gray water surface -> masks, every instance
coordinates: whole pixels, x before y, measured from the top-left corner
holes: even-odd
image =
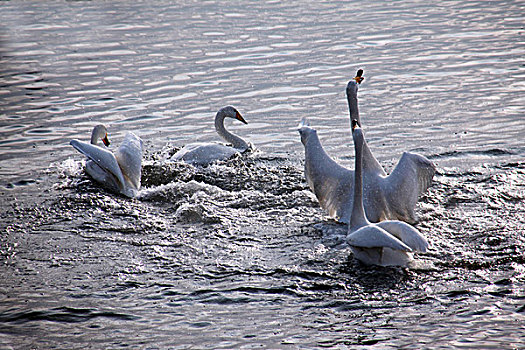
[[[520,1],[446,1],[435,4],[415,1],[321,2],[291,2],[197,1],[193,2],[13,1],[0,3],[0,279],[0,341],[3,348],[71,349],[102,348],[454,348],[522,348],[525,335],[525,230],[524,7]],[[353,150],[344,88],[359,67],[366,77],[359,90],[361,118],[370,148],[386,169],[391,170],[404,150],[428,156],[439,168],[433,184],[418,205],[419,229],[432,244],[428,253],[418,255],[416,269],[366,267],[355,261],[344,243],[345,227],[326,217],[303,178],[304,153],[296,127],[305,115],[316,129],[327,152],[345,166],[353,168]],[[86,140],[95,124],[105,123],[114,148],[130,130],[144,139],[143,190],[134,200],[110,193],[93,182],[83,171],[84,158],[69,145],[70,138]],[[219,141],[213,127],[213,115],[221,106],[234,105],[249,123],[228,123],[228,128],[254,144],[256,152],[204,168],[168,162],[165,157],[190,141]]]

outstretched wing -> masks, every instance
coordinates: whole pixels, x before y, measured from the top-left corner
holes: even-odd
[[[303,117],[300,122],[298,126],[298,130],[299,130],[304,127],[309,127],[310,125],[310,124],[307,118],[305,117]]]
[[[142,149],[142,141],[138,136],[131,132],[129,132],[125,137],[122,143],[115,152],[115,157],[121,170],[123,175],[136,190],[140,189],[141,171]]]
[[[116,159],[112,152],[97,146],[74,139],[70,141],[70,144],[76,149],[94,162],[102,169],[112,174],[119,183],[119,187],[121,190],[124,186],[125,182],[122,172]]]
[[[398,168],[405,174],[410,173],[410,177],[416,182],[414,183],[406,184],[417,189],[417,195],[419,196],[425,192],[431,184],[436,171],[435,165],[427,158],[419,154],[407,152],[404,152],[392,174],[395,174]],[[399,178],[403,178],[400,175]]]
[[[384,190],[392,212],[398,219],[412,223],[417,222],[414,209],[420,195],[424,193],[432,183],[432,179],[436,171],[434,164],[424,156],[414,153],[404,152],[401,158],[393,171],[385,180]]]
[[[317,198],[322,208],[328,211],[330,216],[344,223],[349,222],[352,207],[353,187],[353,171],[346,169],[330,158],[323,148],[318,137],[316,130],[307,126],[307,122],[304,118],[300,125],[299,131],[301,135],[301,139],[305,149],[305,175],[308,185]]]

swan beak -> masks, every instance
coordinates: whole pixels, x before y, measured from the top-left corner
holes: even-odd
[[[238,111],[236,114],[236,119],[237,119],[243,123],[246,124],[248,124],[245,120]]]
[[[356,74],[356,77],[353,79],[359,84],[366,78],[362,77],[363,71],[362,69],[359,69]]]
[[[104,137],[103,139],[102,137],[102,141],[106,147],[109,147],[110,143],[109,138],[108,140],[107,133]]]

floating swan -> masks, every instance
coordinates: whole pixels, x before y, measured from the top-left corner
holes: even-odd
[[[358,125],[357,120],[352,120],[352,131],[355,149],[355,162],[354,191],[352,212],[348,230],[347,242],[354,254],[355,258],[367,264],[371,264],[385,266],[405,266],[413,260],[412,251],[426,252],[428,246],[428,242],[416,229],[404,222],[392,220],[383,221],[376,224],[370,222],[366,219],[363,203],[363,150],[365,142],[363,131]]]
[[[404,152],[402,156],[392,173],[388,176],[370,150],[365,140],[363,146],[364,200],[365,213],[371,222],[377,222],[388,219],[395,219],[413,223],[418,222],[414,209],[419,196],[429,187],[435,172],[435,165],[425,157],[414,153]],[[310,127],[307,120],[303,118],[298,128],[305,151],[305,176],[309,186],[316,196],[322,208],[326,209],[330,216],[343,223],[348,223],[350,219],[353,200],[353,192],[354,172],[340,165],[328,156],[323,148],[318,137],[316,130]],[[358,72],[357,76],[348,83],[346,90],[351,119],[357,120],[358,125],[361,126],[359,115],[357,97],[358,86],[357,80],[362,81],[363,77]]]
[[[69,142],[72,146],[89,158],[86,164],[86,170],[93,179],[115,192],[120,193],[128,197],[135,197],[140,189],[141,173],[142,147],[142,140],[132,132],[128,133],[114,154],[108,150],[97,145],[100,138],[106,146],[109,146],[109,141],[107,137],[107,128],[103,125],[97,125],[93,130],[91,137],[91,143],[87,143],[74,139]]]
[[[218,134],[227,142],[231,144],[231,146],[224,145],[216,143],[197,143],[186,145],[171,157],[172,160],[183,161],[195,165],[207,165],[218,160],[225,160],[230,158],[234,155],[244,152],[250,148],[250,145],[240,137],[226,130],[224,124],[224,119],[228,117],[238,120],[247,125],[247,123],[238,111],[233,106],[227,106],[220,109],[217,113],[215,119],[215,128]]]

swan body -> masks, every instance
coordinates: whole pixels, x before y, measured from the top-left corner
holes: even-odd
[[[410,223],[416,223],[417,219],[414,209],[420,195],[425,192],[430,185],[435,172],[435,165],[424,156],[408,152],[404,152],[391,174],[387,175],[383,168],[374,156],[364,139],[362,150],[363,156],[364,207],[368,219],[373,222],[377,222],[389,219],[401,220]],[[330,216],[343,223],[349,223],[353,201],[353,192],[354,172],[339,165],[326,153],[321,144],[316,130],[310,127],[304,118],[298,128],[305,151],[305,176],[310,188],[319,200],[321,207],[328,211]],[[353,78],[348,84],[346,90],[351,120],[355,119],[360,126],[357,98],[358,84]]]
[[[141,139],[130,131],[125,137],[122,143],[114,153],[97,145],[100,138],[106,146],[109,146],[106,127],[102,125],[97,125],[93,130],[90,144],[75,139],[70,141],[70,145],[89,158],[86,164],[86,170],[92,178],[114,192],[120,193],[128,197],[132,198],[136,196],[140,188],[141,174],[141,166],[143,147]]]
[[[366,218],[363,202],[363,158],[364,134],[354,119],[352,124],[355,152],[354,194],[351,217],[347,239],[347,243],[351,248],[355,258],[367,264],[386,266],[407,266],[413,259],[412,251],[426,252],[429,242],[413,227],[404,222],[395,220],[389,220],[376,223],[372,223]]]
[[[233,155],[241,153],[250,148],[250,145],[240,137],[226,130],[224,123],[225,118],[231,118],[236,119],[247,125],[247,123],[238,111],[233,106],[227,106],[220,109],[217,113],[215,119],[215,127],[218,134],[227,142],[232,145],[230,146],[214,143],[194,143],[185,146],[171,157],[172,160],[181,161],[191,164],[204,166],[218,160],[225,160],[231,158]]]

